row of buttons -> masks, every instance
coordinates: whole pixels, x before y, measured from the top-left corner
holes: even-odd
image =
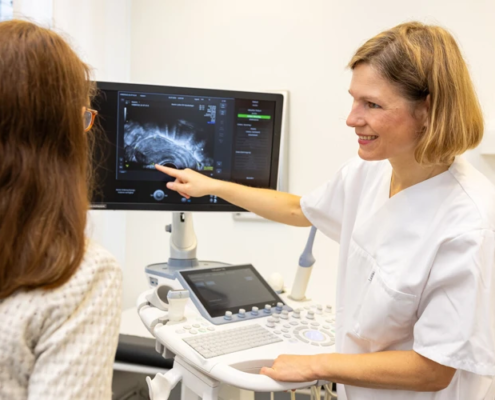
[[[329,326],[324,326],[333,331],[330,331],[325,329],[311,328],[307,326],[298,326],[291,332],[289,328],[276,329],[272,331],[274,333],[290,340],[291,343],[296,343],[300,341],[304,343],[309,343],[315,346],[330,346],[334,344],[334,334],[333,329]]]
[[[284,304],[282,302],[278,302],[274,310],[270,304],[266,304],[264,310],[263,308],[263,313],[267,315],[277,313],[287,316],[287,320],[289,310],[286,308],[284,308]],[[249,313],[254,316],[258,316],[260,312],[259,308],[254,305]],[[241,308],[236,316],[239,318],[245,318],[247,313],[246,314],[246,310]],[[226,311],[224,317],[225,320],[233,320],[233,315],[232,311]]]
[[[187,333],[192,334],[203,333],[209,331],[214,331],[216,328],[212,326],[205,322],[200,323],[202,324],[197,323],[191,324],[186,324],[182,326],[182,328],[177,329],[175,332],[178,334],[182,334]]]
[[[285,319],[280,315],[271,315],[266,321],[266,327],[272,329],[272,332],[284,338],[289,339],[289,343],[296,343],[301,342],[310,344],[316,346],[332,346],[334,343],[335,331],[334,327],[335,317],[332,313],[331,305],[324,308],[320,305],[313,305],[297,309],[292,312],[289,319]]]
[[[316,324],[320,324],[316,320],[316,316],[315,311],[310,310],[306,312],[306,315],[302,314],[303,310],[296,310],[292,312],[290,320],[296,325],[299,321],[302,323],[309,323],[306,320],[312,321]],[[281,319],[285,320],[289,320],[289,313],[283,313],[279,315],[274,313],[267,321],[267,325],[271,328],[270,324],[276,323],[280,321]],[[328,323],[335,323],[335,318],[331,315],[323,316]],[[323,317],[318,317],[319,320]]]
[[[282,326],[284,326],[284,328],[291,328],[291,326],[296,326],[300,324],[310,326],[315,328],[320,326],[321,324],[319,322],[313,321],[315,322],[310,322],[305,320],[299,321],[292,320]],[[281,322],[280,320],[272,317],[267,320],[266,326],[270,328],[274,328],[275,327],[277,323]],[[328,320],[324,320],[328,323],[323,325],[324,330],[325,329],[331,329],[331,325],[327,325],[333,323],[333,321],[329,319],[326,319]]]

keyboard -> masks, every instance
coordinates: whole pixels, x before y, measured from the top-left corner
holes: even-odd
[[[190,346],[202,356],[207,359],[219,356],[279,342],[282,342],[283,340],[259,324],[250,325],[204,334],[198,336],[183,338],[182,340]]]

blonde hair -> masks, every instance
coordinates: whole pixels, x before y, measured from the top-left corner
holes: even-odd
[[[376,69],[382,76],[395,85],[406,99],[413,101],[420,101],[430,97],[430,106],[426,131],[422,133],[415,151],[416,161],[422,165],[443,164],[450,164],[455,156],[475,147],[481,142],[484,128],[482,112],[465,62],[455,40],[449,32],[438,26],[427,25],[417,22],[408,22],[376,35],[359,48],[348,65],[352,69],[361,64],[366,63]]]

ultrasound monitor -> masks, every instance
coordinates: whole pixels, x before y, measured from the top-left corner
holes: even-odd
[[[96,190],[92,200],[92,209],[188,211],[240,211],[238,207],[214,196],[186,199],[177,193],[166,188],[166,182],[174,179],[154,169],[154,164],[158,164],[180,169],[190,168],[210,177],[256,187],[276,189],[279,172],[283,100],[283,94],[246,92],[103,82],[97,82],[98,93],[91,106],[98,111],[97,120],[101,131],[96,134],[97,139],[95,165]]]

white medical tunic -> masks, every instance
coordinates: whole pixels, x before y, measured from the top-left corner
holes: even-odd
[[[347,385],[339,387],[339,400],[495,400],[495,190],[492,184],[463,158],[458,156],[448,171],[408,188],[389,198],[392,169],[389,161],[367,162],[356,158],[345,164],[331,181],[301,199],[303,212],[313,225],[326,235],[340,243],[336,316],[336,346],[339,353],[366,353],[391,350],[412,350],[443,365],[457,369],[449,387],[437,392],[418,392],[361,388]]]

